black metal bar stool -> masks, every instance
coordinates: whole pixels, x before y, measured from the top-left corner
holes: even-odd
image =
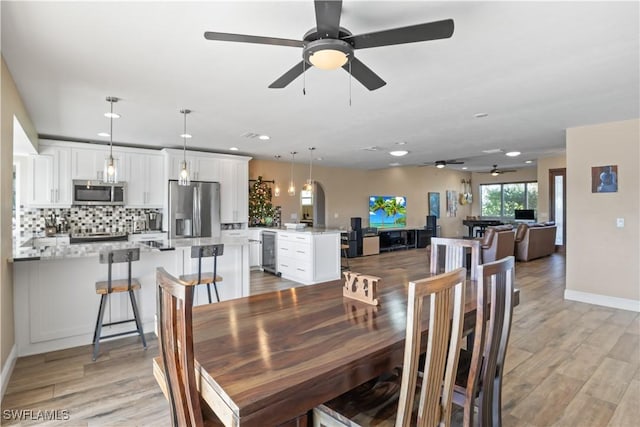
[[[143,330],[138,311],[134,290],[142,288],[140,282],[136,279],[132,277],[132,271],[131,262],[139,260],[140,248],[129,248],[131,249],[107,250],[101,251],[99,255],[99,262],[102,264],[108,264],[108,277],[107,281],[100,281],[95,284],[96,293],[101,295],[100,305],[93,338],[93,361],[95,361],[99,352],[99,346],[100,340],[129,334],[138,333],[142,340],[143,347],[146,351],[147,346]],[[120,293],[128,291],[132,307],[134,318],[107,323],[103,323],[104,313],[108,297],[113,293]],[[127,331],[104,336],[101,336],[102,326],[111,326],[128,322],[135,322],[136,326],[135,330]],[[128,275],[127,279],[112,280],[112,264],[121,262],[128,262]]]
[[[345,258],[345,260],[346,266],[342,266],[341,268],[344,269],[350,269],[349,263],[348,256],[349,245],[347,244],[342,243],[340,246],[341,250],[341,256]]]
[[[193,246],[191,250],[191,259],[198,258],[198,273],[190,274],[180,276],[180,280],[189,284],[190,285],[197,285],[206,284],[209,302],[212,303],[211,284],[213,284],[217,301],[220,301],[219,295],[217,287],[217,283],[222,282],[223,278],[217,274],[217,257],[223,255],[224,249],[224,244],[215,244],[211,245]],[[209,257],[213,257],[213,272],[202,272],[202,258],[206,258]]]

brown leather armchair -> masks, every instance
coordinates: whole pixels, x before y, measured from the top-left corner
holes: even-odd
[[[513,228],[511,225],[504,225],[500,226],[488,227],[485,232],[484,237],[480,240],[482,256],[482,263],[493,262],[514,254],[515,236]]]
[[[529,261],[538,258],[550,255],[555,252],[555,241],[557,228],[555,224],[536,224],[529,226],[526,224],[519,224],[516,234],[515,256],[518,261]]]

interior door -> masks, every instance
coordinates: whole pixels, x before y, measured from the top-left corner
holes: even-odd
[[[566,246],[566,168],[549,169],[549,194],[550,220],[555,221],[557,226],[556,243],[556,250],[564,253]]]

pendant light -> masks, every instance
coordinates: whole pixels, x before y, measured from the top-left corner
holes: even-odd
[[[274,178],[274,195],[275,197],[279,197],[280,195],[280,188],[277,182]],[[278,161],[281,157],[280,155],[276,155],[274,156],[277,162]]]
[[[294,151],[295,152],[291,152],[292,158],[291,165],[290,184],[289,182],[288,192],[289,196],[295,196],[296,192],[293,175],[293,171],[295,155],[298,153]]]
[[[315,149],[315,147],[310,147],[308,148],[310,155],[310,156],[309,177],[302,190],[312,193],[313,191],[312,169],[313,152]]]
[[[178,184],[180,186],[190,186],[190,175],[187,167],[186,154],[186,139],[192,137],[187,132],[186,124],[187,116],[192,110],[187,109],[181,109],[180,112],[183,116],[183,134],[179,136],[183,137],[183,159],[180,165],[180,170]]]
[[[113,183],[117,182],[117,168],[113,156],[113,119],[121,117],[119,115],[113,113],[113,103],[118,102],[119,98],[115,97],[106,97],[106,101],[110,103],[110,112],[104,115],[110,119],[110,129],[109,133],[110,139],[110,144],[109,157],[105,159],[104,169],[103,174],[103,182]]]

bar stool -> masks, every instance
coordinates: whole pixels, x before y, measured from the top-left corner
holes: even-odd
[[[209,303],[212,303],[211,289],[209,285],[213,284],[217,301],[220,301],[217,287],[217,283],[222,282],[223,278],[217,274],[217,257],[223,255],[224,249],[224,244],[215,244],[213,245],[209,245],[193,246],[191,250],[191,259],[198,258],[198,272],[193,274],[181,275],[180,280],[187,283],[191,286],[205,284],[207,285],[207,290]],[[213,272],[202,272],[202,258],[206,257],[213,257]]]
[[[346,267],[341,267],[344,268],[348,269],[350,268],[348,258],[348,253],[349,245],[347,244],[341,244],[340,246],[342,255],[345,259],[346,265]]]
[[[139,260],[140,248],[128,248],[130,249],[108,250],[104,250],[100,252],[99,257],[100,264],[108,264],[108,280],[96,282],[95,287],[96,293],[101,295],[100,305],[93,338],[93,361],[95,361],[99,352],[99,346],[100,340],[129,334],[138,333],[142,340],[143,347],[146,351],[147,346],[143,330],[138,311],[134,290],[142,288],[140,282],[136,279],[132,277],[132,271],[131,262]],[[122,292],[128,292],[130,297],[134,318],[107,323],[103,323],[104,313],[108,297],[113,293],[120,293]],[[101,335],[103,326],[111,326],[128,322],[135,322],[136,326],[135,330],[127,331],[104,336]],[[112,280],[112,264],[121,262],[128,262],[128,274],[127,279]]]

